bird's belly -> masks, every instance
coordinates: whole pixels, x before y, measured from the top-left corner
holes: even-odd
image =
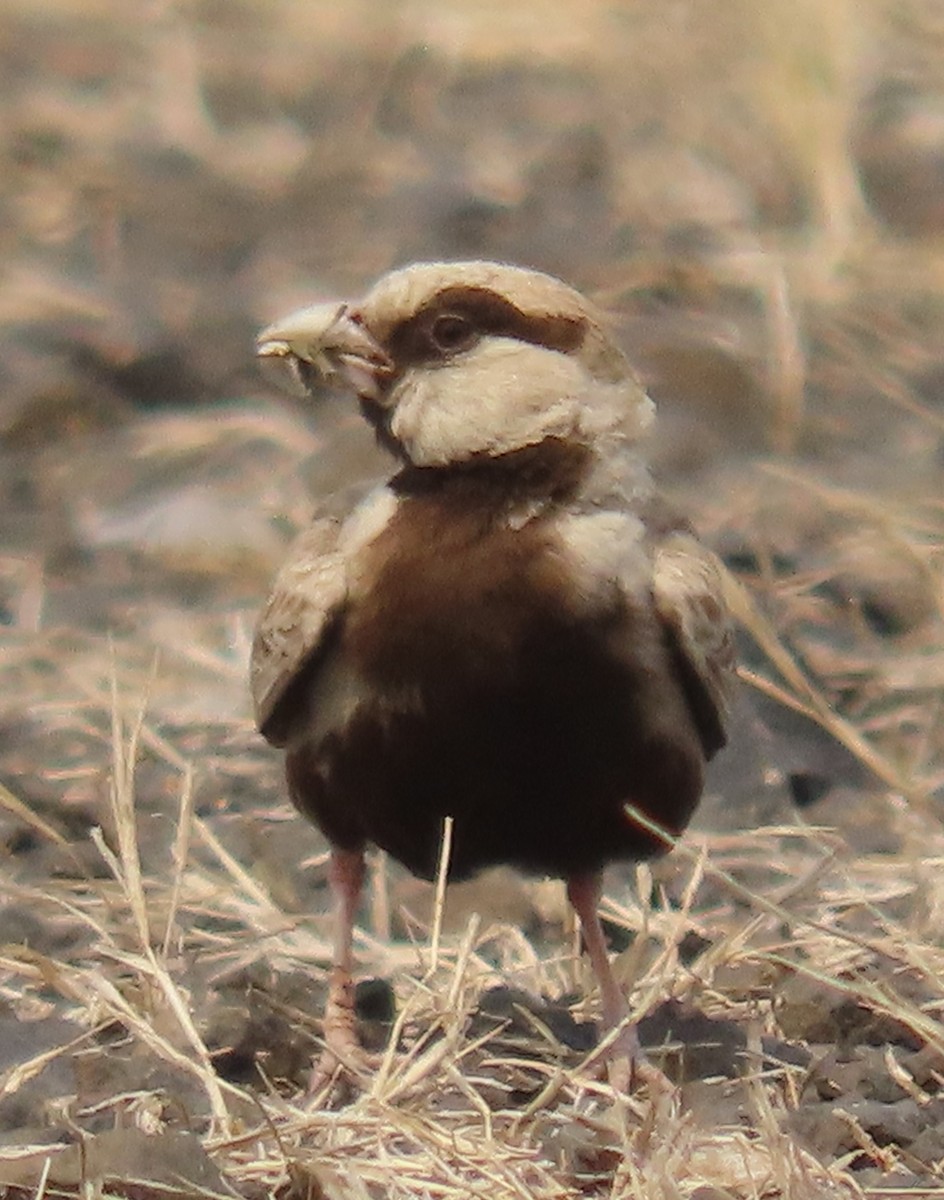
[[[682,830],[701,789],[701,756],[685,722],[677,729],[663,728],[653,711],[649,671],[612,658],[598,629],[532,612],[528,630],[495,629],[496,608],[484,603],[479,611],[460,612],[454,624],[424,625],[410,648],[408,620],[398,628],[402,644],[384,647],[397,667],[395,683],[382,671],[365,682],[344,720],[304,745],[288,768],[295,800],[337,844],[370,841],[384,848],[416,874],[429,878],[435,873],[445,816],[454,820],[450,877],[459,879],[493,863],[509,863],[533,872],[563,875],[592,870],[611,860],[645,857],[663,848],[625,815],[624,804],[634,803],[674,833]]]

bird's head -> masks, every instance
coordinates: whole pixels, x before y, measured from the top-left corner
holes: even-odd
[[[258,354],[286,359],[297,376],[310,388],[320,381],[353,390],[382,441],[407,462],[420,467],[453,466],[486,456],[496,457],[553,439],[593,447],[636,441],[651,421],[652,405],[622,352],[611,339],[599,314],[578,292],[549,275],[505,264],[473,261],[418,264],[387,273],[359,302],[321,305],[297,311],[265,328],[258,338]]]

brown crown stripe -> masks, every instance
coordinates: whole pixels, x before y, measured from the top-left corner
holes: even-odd
[[[387,340],[387,348],[398,367],[443,357],[430,338],[431,327],[437,317],[445,313],[465,316],[483,334],[506,336],[563,353],[572,353],[582,345],[588,323],[584,317],[561,314],[527,314],[506,298],[485,287],[457,285],[439,291],[426,304],[392,330]]]

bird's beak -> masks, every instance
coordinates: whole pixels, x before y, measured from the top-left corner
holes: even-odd
[[[328,303],[298,310],[262,330],[257,339],[257,356],[285,359],[298,382],[308,391],[320,380],[327,384],[348,388],[364,399],[376,401],[380,399],[383,384],[393,372],[393,362],[360,320],[353,317],[347,304]]]

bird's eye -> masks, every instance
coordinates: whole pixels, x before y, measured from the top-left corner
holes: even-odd
[[[477,335],[475,327],[465,316],[447,312],[436,317],[430,329],[430,337],[436,349],[444,353],[456,352],[468,348],[474,341]]]

